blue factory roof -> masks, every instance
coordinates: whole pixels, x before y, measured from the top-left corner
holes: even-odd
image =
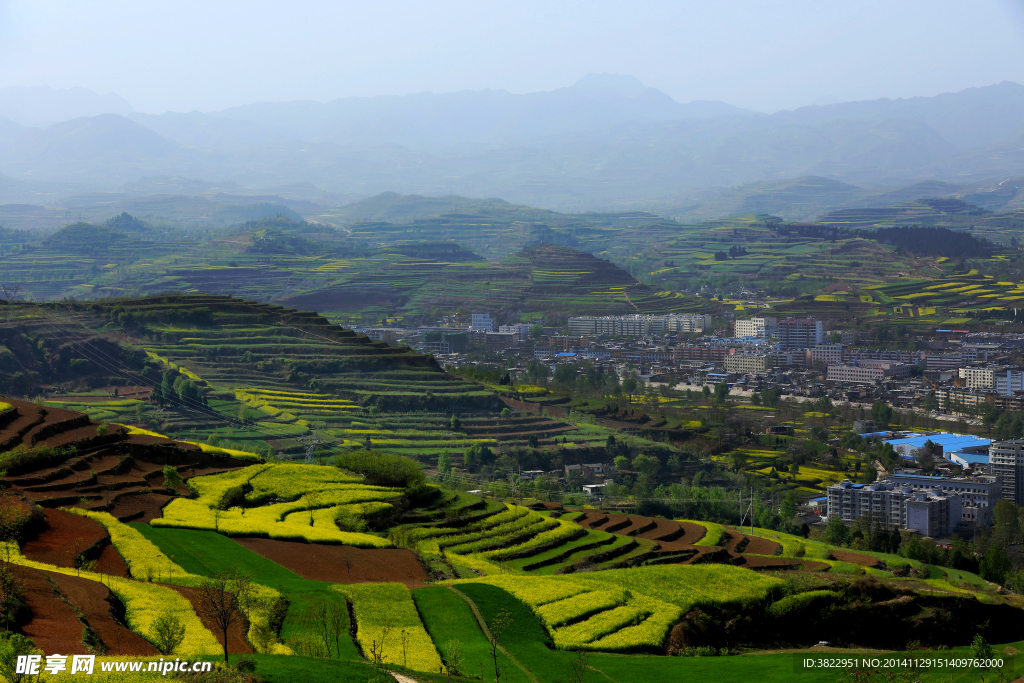
[[[578,354],[571,352],[561,352],[554,355],[557,357],[574,357]]]
[[[956,456],[959,459],[971,464],[989,464],[989,457],[987,454],[960,452],[952,452],[944,454],[948,457]]]
[[[895,447],[903,445],[915,448],[920,448],[929,440],[942,446],[944,452],[957,451],[968,448],[988,447],[992,440],[970,435],[947,433],[930,435],[920,435],[911,437],[891,439],[884,441]]]

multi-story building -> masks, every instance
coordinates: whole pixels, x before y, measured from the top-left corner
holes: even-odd
[[[819,344],[809,350],[811,363],[822,363],[826,365],[842,365],[849,357],[849,351],[843,344]]]
[[[496,351],[510,349],[518,345],[519,335],[513,332],[486,332],[485,344],[488,351]]]
[[[857,365],[828,365],[826,379],[832,382],[869,384],[891,377],[905,377],[910,375],[912,367],[906,364],[886,361],[857,361]]]
[[[729,353],[729,349],[724,346],[703,346],[681,345],[672,348],[673,359],[677,361],[702,361],[721,362]]]
[[[871,523],[883,526],[905,529],[915,529],[923,535],[934,537],[948,536],[964,521],[962,500],[959,496],[944,494],[940,489],[915,490],[908,486],[899,486],[889,481],[882,481],[867,485],[853,483],[848,479],[827,489],[827,513],[829,517],[836,515],[848,523],[860,518],[868,518]]]
[[[581,335],[642,336],[681,332],[700,332],[711,326],[711,316],[706,314],[671,314],[662,316],[646,315],[634,315],[593,317],[589,316],[569,318],[568,325],[570,334]]]
[[[471,324],[474,330],[494,331],[494,322],[489,313],[473,313],[471,316]]]
[[[989,390],[946,386],[937,388],[935,394],[941,408],[948,411],[954,411],[966,408],[971,408],[995,402],[996,394]]]
[[[990,367],[983,367],[969,366],[959,368],[959,377],[965,380],[965,386],[970,389],[989,389],[994,387],[995,369]]]
[[[778,322],[780,347],[784,349],[793,349],[810,348],[822,343],[824,331],[823,322],[810,317],[803,319],[789,317]]]
[[[531,325],[526,323],[519,323],[512,325],[503,325],[499,327],[498,332],[503,333],[512,333],[517,335],[521,341],[525,341],[529,339]]]
[[[1000,477],[1002,484],[1002,497],[1007,500],[1017,505],[1024,504],[1024,439],[1014,439],[1010,440],[993,442],[989,450],[989,467],[991,474]]]
[[[1007,396],[1011,395],[1015,392],[1024,391],[1024,369],[1018,368],[1000,368],[993,371],[993,385],[998,395]]]
[[[964,510],[972,508],[972,520],[980,525],[990,525],[995,505],[1002,497],[1002,483],[999,477],[992,475],[981,475],[970,477],[942,477],[930,475],[904,473],[898,470],[885,479],[900,487],[908,487],[915,491],[925,491],[940,490],[943,495],[959,496]]]
[[[774,367],[774,361],[770,354],[731,354],[724,357],[723,363],[725,370],[730,373],[751,374],[763,373]]]
[[[939,370],[950,370],[958,368],[963,364],[961,357],[958,353],[943,354],[935,353],[929,353],[925,359],[925,367],[930,370],[932,369]]]
[[[974,343],[976,344],[963,344],[960,349],[960,355],[962,362],[967,363],[982,361],[987,361],[991,358],[999,354],[1002,350],[1002,346],[998,344]]]
[[[749,338],[764,339],[772,336],[777,333],[778,321],[776,317],[769,317],[757,317],[746,319],[736,319],[734,327],[734,336],[738,338]]]
[[[421,338],[424,352],[433,353],[465,353],[469,344],[469,335],[465,332],[437,330],[422,332]]]

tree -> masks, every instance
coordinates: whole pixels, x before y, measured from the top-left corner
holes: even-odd
[[[872,404],[871,413],[872,420],[881,426],[887,426],[892,418],[892,409],[885,401],[877,400]]]
[[[841,546],[848,538],[849,531],[842,519],[837,513],[829,516],[825,532],[825,539],[828,544],[836,546]]]
[[[789,522],[796,516],[797,508],[795,493],[792,490],[787,492],[780,507],[780,516],[784,522]]]
[[[510,409],[506,407],[500,411],[500,418],[503,420],[509,420],[512,414]]]
[[[615,467],[617,471],[627,470],[631,469],[631,464],[629,459],[625,456],[621,455],[614,458],[613,462]]]
[[[639,471],[646,476],[653,479],[656,476],[661,464],[658,458],[643,454],[638,454],[633,460],[633,468]]]
[[[183,482],[181,477],[176,468],[171,465],[167,465],[163,469],[164,483],[164,487],[175,492]]]
[[[540,337],[544,335],[544,329],[542,325],[538,323],[531,326],[529,333],[531,338],[535,340],[539,339]]]
[[[42,654],[42,651],[36,648],[32,640],[20,634],[5,632],[0,634],[0,675],[10,683],[19,683],[30,680],[31,676],[27,674],[17,672],[18,657],[33,654]]]
[[[971,646],[971,654],[974,659],[978,661],[978,668],[982,669],[982,681],[984,681],[984,670],[990,668],[987,664],[993,657],[993,650],[991,646],[981,634],[977,633],[974,637]]]
[[[734,471],[738,472],[748,463],[748,455],[745,451],[739,450],[733,450],[728,455]]]
[[[984,579],[1000,585],[1004,583],[1006,575],[1012,570],[1012,564],[1001,546],[994,544],[987,549],[980,562],[979,571],[980,576]]]
[[[185,636],[186,627],[177,615],[171,612],[167,612],[156,619],[152,627],[154,644],[163,655],[170,655],[179,647]]]
[[[714,389],[715,397],[716,402],[723,403],[725,402],[729,394],[729,388],[728,384],[723,382],[716,384]]]
[[[502,632],[512,624],[513,620],[513,614],[506,609],[502,608],[489,625],[489,631],[488,638],[490,646],[490,654],[493,662],[495,677],[495,683],[500,683],[501,677],[501,673],[498,654],[500,645],[500,639]]]
[[[553,380],[555,384],[564,385],[568,385],[574,382],[576,378],[576,370],[571,364],[561,364],[556,367],[553,374]]]
[[[1017,539],[1019,532],[1019,508],[1007,499],[1001,499],[995,505],[993,511],[993,537],[1000,540],[1003,545],[1011,544]]]
[[[440,453],[438,457],[438,471],[442,474],[447,474],[452,468],[452,461],[450,453],[446,450]]]
[[[197,608],[221,632],[224,658],[225,664],[229,661],[227,641],[229,628],[243,618],[242,607],[251,600],[252,586],[251,577],[236,570],[220,572],[200,584],[197,593]]]
[[[450,427],[451,431],[458,431],[461,427],[461,420],[453,413],[450,420]]]
[[[635,394],[639,384],[639,381],[636,377],[635,372],[631,372],[629,376],[622,381],[622,389],[629,397],[630,404],[632,403],[633,395]]]
[[[461,641],[455,638],[449,638],[439,649],[439,654],[445,667],[446,680],[450,681],[453,675],[458,676],[462,676],[461,669],[465,660],[463,647]]]

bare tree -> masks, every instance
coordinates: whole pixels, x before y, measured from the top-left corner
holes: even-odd
[[[211,621],[221,632],[223,639],[222,643],[225,663],[229,661],[227,640],[229,627],[245,619],[241,607],[250,601],[253,591],[251,577],[236,570],[228,572],[221,572],[203,582],[198,589],[198,610]]]
[[[305,494],[306,505],[309,516],[309,525],[314,527],[314,511],[318,507],[322,497],[322,492],[318,491],[310,491]]]
[[[512,613],[505,609],[501,609],[489,626],[489,639],[491,651],[490,652],[494,667],[495,677],[495,683],[500,683],[501,677],[501,673],[498,656],[500,645],[499,643],[502,632],[513,623],[513,617]]]

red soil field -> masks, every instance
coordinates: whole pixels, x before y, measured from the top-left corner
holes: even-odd
[[[115,500],[109,513],[123,521],[130,518],[128,521],[148,522],[161,516],[162,507],[173,498],[167,494],[155,493],[130,493],[122,495]]]
[[[212,620],[205,616],[200,608],[199,596],[200,590],[196,588],[162,584],[167,588],[174,589],[188,600],[206,628],[214,635],[218,643],[222,643],[223,634]],[[242,621],[237,621],[228,629],[228,653],[252,654],[254,651],[247,641]]]
[[[110,614],[111,604],[107,600],[111,593],[103,584],[79,577],[52,572],[45,572],[55,582],[62,593],[79,609],[90,626],[96,630],[108,649],[108,654],[129,655],[156,655],[160,652],[148,641],[118,623]]]
[[[234,538],[239,544],[287,568],[306,579],[345,584],[369,582],[397,582],[412,588],[425,587],[428,576],[412,551],[400,549],[363,549],[340,545],[315,544],[260,538]]]
[[[879,560],[871,556],[849,551],[836,550],[832,550],[831,555],[837,560],[868,567],[872,567],[879,564]]]
[[[28,559],[64,567],[73,567],[75,557],[94,543],[108,536],[103,526],[90,519],[56,509],[49,509],[44,511],[48,527],[37,536],[23,544],[22,552]]]
[[[56,509],[49,509],[45,511],[48,527],[34,538],[24,543],[21,551],[28,559],[64,567],[73,567],[76,555],[76,541],[80,540],[77,546],[78,554],[94,543],[107,537],[107,532],[100,524],[90,519]],[[127,567],[116,549],[111,545],[106,545],[97,559],[97,570],[105,574],[127,576]]]
[[[46,653],[75,654],[91,654],[81,640],[83,626],[72,609],[53,591],[53,587],[42,571],[19,566],[15,569],[23,581],[25,593],[25,601],[32,613],[32,619],[20,629],[24,635],[33,640],[36,646]]]

